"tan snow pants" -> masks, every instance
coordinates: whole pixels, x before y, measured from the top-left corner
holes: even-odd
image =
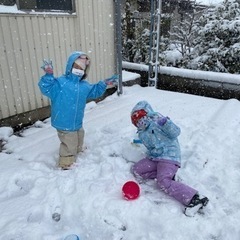
[[[63,131],[57,130],[59,139],[60,139],[61,144],[60,142],[59,158],[59,162],[58,166],[62,168],[67,168],[71,166],[76,160],[76,157],[78,153],[82,151],[83,144],[84,138],[84,130],[82,127],[80,130],[72,132],[68,131]]]

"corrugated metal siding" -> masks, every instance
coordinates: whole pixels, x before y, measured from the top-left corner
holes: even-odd
[[[116,68],[115,63],[114,24],[114,0],[76,0],[76,15],[26,14],[0,14],[0,119],[2,119],[50,105],[46,97],[42,96],[37,85],[40,77],[44,73],[40,68],[43,58],[52,59],[54,67],[54,72],[57,77],[65,72],[65,67],[68,56],[72,51],[81,50],[88,53],[91,59],[91,68],[88,80],[93,83],[114,73]]]
[[[81,49],[89,54],[91,58],[91,67],[90,76],[93,80],[95,82],[102,78],[107,76],[114,71],[115,63],[114,58],[115,60],[114,25],[114,0],[83,0],[81,1],[77,1],[77,6],[79,14],[79,25],[77,25],[77,31],[79,35],[77,39],[79,39],[81,43]]]

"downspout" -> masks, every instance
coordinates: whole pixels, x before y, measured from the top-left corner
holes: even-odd
[[[123,93],[122,86],[122,38],[121,19],[121,0],[114,0],[115,4],[115,35],[117,49],[116,50],[117,59],[116,57],[117,73],[119,74],[118,91],[118,95],[119,95]]]

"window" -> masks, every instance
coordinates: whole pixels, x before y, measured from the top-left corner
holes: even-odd
[[[16,0],[17,4],[19,10],[27,10],[32,11],[30,10],[41,11],[47,11],[51,12],[52,11],[71,12],[75,12],[75,4],[74,6],[75,0]]]
[[[8,6],[12,6],[16,4],[16,0],[0,0],[0,4],[3,5]]]

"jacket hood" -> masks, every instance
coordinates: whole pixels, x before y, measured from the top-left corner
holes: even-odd
[[[88,57],[89,58],[87,54],[83,52],[80,51],[76,51],[72,53],[71,54],[68,59],[66,66],[65,76],[66,74],[66,76],[70,74],[71,74],[71,72],[73,65],[77,58],[81,57],[83,55]],[[90,64],[89,64],[86,69],[85,72],[85,73],[82,79],[85,79],[86,78],[90,68]]]
[[[131,114],[136,111],[142,109],[146,111],[147,112],[147,116],[148,115],[154,114],[154,112],[150,104],[146,101],[141,101],[137,103],[133,108],[131,112]]]

